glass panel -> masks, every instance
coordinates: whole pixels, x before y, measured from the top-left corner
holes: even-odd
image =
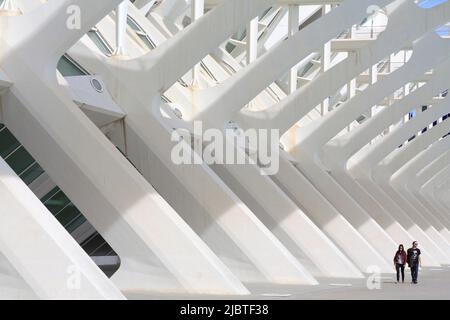
[[[20,146],[20,144],[17,140],[7,128],[4,128],[0,133],[0,155],[3,159]]]
[[[48,193],[43,197],[40,199],[43,204],[47,203],[45,202],[47,201],[54,195],[58,192],[60,191],[59,187],[56,187],[54,188]]]
[[[144,42],[149,49],[154,49],[155,47],[154,42],[153,44],[150,40],[146,35],[138,34],[139,38]]]
[[[70,201],[64,193],[61,190],[58,192],[48,200],[44,203],[50,212],[55,215],[59,212],[70,203]]]
[[[72,233],[74,231],[85,222],[86,222],[86,218],[80,214],[80,216],[73,221],[66,225],[66,230],[70,233]]]
[[[33,165],[28,169],[20,176],[24,182],[24,183],[28,185],[30,184],[37,178],[44,173],[44,170],[40,167],[38,163],[36,163]]]
[[[57,68],[60,73],[65,77],[72,76],[81,76],[89,74],[84,70],[82,69],[78,66],[66,56],[62,56],[58,63]]]
[[[0,156],[6,159],[8,164],[21,178],[26,184],[29,184],[45,172],[34,159],[3,124],[0,124]],[[77,229],[80,225],[87,221],[86,219],[59,187],[55,187],[47,194],[41,198],[41,201],[66,229],[70,233]],[[87,253],[95,253],[95,255],[116,255],[112,248],[106,242],[101,235],[96,232],[85,243]],[[64,56],[61,60],[66,62],[66,67],[70,65],[71,72],[63,74],[81,75],[85,73]]]
[[[90,255],[91,255],[97,252],[96,256],[97,254],[98,256],[98,249],[106,243],[100,234],[96,233],[88,239],[83,243],[81,244],[84,250]]]
[[[31,165],[35,162],[31,155],[27,152],[23,146],[19,147],[16,151],[9,155],[6,161],[8,164],[14,171],[18,175],[25,171]]]
[[[129,16],[127,18],[127,23],[130,28],[131,28],[135,31],[141,31],[141,29],[133,19]]]
[[[129,16],[127,18],[127,23],[129,27],[135,31],[135,32],[139,37],[146,45],[149,49],[153,49],[157,47],[156,46],[155,44],[142,28],[140,27],[134,19]]]
[[[264,11],[259,17],[259,20],[263,19],[269,12],[272,8],[273,7],[270,7]]]
[[[101,52],[107,56],[109,56],[112,54],[112,50],[106,42],[101,36],[98,31],[91,30],[88,33],[89,38],[91,39]]]
[[[109,254],[112,249],[111,248],[108,244],[107,241],[106,243],[102,237],[101,240],[102,241],[104,242],[90,253],[94,256],[105,256]]]
[[[58,213],[57,212],[56,217],[61,224],[65,227],[75,219],[80,216],[80,214],[79,210],[75,207],[73,203],[71,203],[68,205]]]

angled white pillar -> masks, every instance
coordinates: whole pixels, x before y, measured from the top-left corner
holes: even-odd
[[[434,141],[449,131],[444,122],[411,141],[403,147],[396,150],[383,160],[378,166],[374,168],[373,175],[374,181],[384,189],[381,193],[374,189],[374,184],[364,180],[360,181],[365,183],[365,187],[378,195],[383,203],[383,205],[394,215],[405,210],[396,202],[397,198],[397,193],[389,183],[389,177],[398,170],[411,159],[417,155],[418,150],[422,150],[428,146]],[[433,256],[440,257],[440,261],[445,263],[445,251],[437,250],[434,249],[440,245],[431,239],[436,238],[436,233],[433,228],[429,228],[429,224],[420,217],[417,212],[413,210],[406,213],[413,217],[415,223],[422,225],[428,229],[425,234],[418,232],[417,227],[414,236],[427,246],[430,253],[433,249]]]
[[[190,61],[191,66],[195,62],[198,57],[203,57],[210,49],[206,46],[205,37],[194,37],[193,34],[200,32],[204,29],[203,24],[208,24],[210,19],[218,20],[222,15],[222,10],[226,10],[226,6],[236,5],[241,5],[244,3],[240,2],[229,1],[222,4],[223,5],[216,8],[195,25],[191,28],[184,31],[183,37],[183,42],[178,41],[177,37],[174,38],[172,43],[168,43],[168,45],[171,49],[170,50],[166,47],[161,47],[160,50],[165,52],[165,55],[161,55],[161,59],[158,64],[166,64],[164,63],[170,64],[170,61],[166,58],[173,53],[178,52],[186,45],[192,46],[193,43],[197,43],[201,38],[202,42],[195,47],[197,51],[189,50],[197,56],[197,58],[191,55],[187,55],[185,62]],[[336,249],[334,246],[330,246],[330,242],[328,242],[321,232],[316,229],[312,228],[311,231],[313,235],[318,237],[318,239],[322,238],[323,247],[330,251],[333,256],[334,254],[337,258],[336,262],[339,266],[333,271],[327,271],[330,275],[333,272],[336,274],[347,274],[350,276],[360,276],[360,274],[357,270],[350,268],[346,271],[340,266],[349,266],[352,264],[336,251]],[[133,88],[139,88],[139,97],[142,97],[142,99],[150,98],[148,95],[148,89],[146,85],[159,81],[163,80],[164,82],[154,85],[163,87],[167,85],[176,80],[179,75],[183,73],[185,69],[180,69],[178,72],[178,76],[175,72],[168,77],[160,80],[155,78],[156,79],[147,79],[139,82],[131,78],[127,80],[121,75],[121,79],[123,79],[125,83],[134,83]],[[304,249],[308,239],[301,240],[298,236],[298,232],[294,233],[292,227],[284,223],[283,227],[285,228],[289,227],[289,233],[293,235],[297,241]],[[304,214],[297,208],[292,212],[292,216],[298,221],[304,220],[305,221],[309,221],[302,215]],[[325,256],[320,257],[318,256],[314,259],[318,259],[316,263],[321,264],[322,268],[326,268],[330,269],[333,267],[325,267]],[[135,112],[130,112],[130,109],[129,110],[127,118],[130,124],[134,126],[135,121],[131,122],[131,115]],[[254,8],[255,12],[248,15],[247,21],[251,20],[251,17],[256,15],[260,9]],[[275,216],[280,215],[280,209],[274,209],[276,210],[271,209],[271,211]],[[279,194],[280,200],[284,197],[280,191],[275,186],[276,193]],[[264,4],[260,0],[254,3],[263,8]],[[313,226],[309,223],[302,223],[306,228],[310,228]],[[142,132],[144,127],[142,125],[139,129],[135,127],[136,132]],[[120,74],[123,75],[127,68],[124,65],[124,70],[120,70]],[[187,37],[192,37],[192,41],[189,42],[184,40]],[[150,135],[143,139],[150,143]],[[237,28],[240,24],[240,21],[236,21],[236,26],[233,28]],[[264,187],[275,188],[270,183]],[[291,203],[287,203],[288,208],[290,208],[294,208]],[[315,252],[309,253],[310,257],[315,255]],[[183,68],[190,66],[187,62]],[[146,77],[155,73],[149,72]],[[218,42],[223,41],[219,37]],[[137,133],[142,137],[143,137],[142,133]],[[255,192],[259,189],[251,189]],[[221,30],[217,30],[220,35]],[[259,179],[263,179],[258,174]],[[129,103],[130,107],[134,104]],[[123,105],[127,105],[127,103],[122,103]],[[291,209],[290,209],[287,212],[293,211]],[[246,12],[245,10],[240,12]],[[229,31],[233,32],[232,29]],[[269,266],[265,266],[266,268]]]
[[[356,79],[352,79],[347,85],[347,93],[348,95],[347,100],[351,100],[356,94]],[[351,122],[347,127],[347,132],[350,132],[351,130]]]
[[[220,95],[220,100],[214,101],[214,96],[210,104],[205,107],[205,111],[199,114],[202,119],[207,119],[218,126],[223,119],[227,119],[230,115],[241,107],[240,100],[247,101],[242,99],[247,99],[253,96],[253,91],[256,93],[259,88],[263,86],[264,81],[268,82],[276,77],[276,72],[280,72],[279,68],[281,64],[289,67],[293,66],[288,59],[292,59],[284,50],[288,50],[303,53],[301,49],[293,46],[305,40],[300,36],[307,37],[312,37],[307,42],[321,42],[320,45],[327,41],[328,34],[324,34],[323,30],[334,29],[328,24],[340,21],[336,16],[342,15],[343,6],[341,6],[336,9],[336,15],[327,15],[310,26],[322,26],[321,33],[314,33],[314,28],[309,28],[303,32],[299,32],[291,38],[287,40],[270,52],[260,58],[253,68],[251,66],[245,70],[243,74],[236,78],[236,82],[229,81],[223,84],[221,88],[215,88],[214,92],[224,92]],[[372,252],[380,258],[379,264],[386,270],[390,270],[387,260],[383,260],[370,245],[365,252]],[[269,63],[274,62],[275,55],[277,59],[277,69],[269,67]],[[241,89],[239,93],[227,89],[226,84],[231,88],[240,87]],[[360,2],[356,3],[352,3],[354,11],[358,12],[358,8]],[[364,264],[361,260],[365,259],[362,255],[358,255],[359,262],[363,266]],[[282,54],[286,59],[278,59]],[[382,234],[383,232],[379,227],[378,229]],[[209,93],[205,92],[205,98]],[[243,178],[239,179],[243,184]],[[355,250],[354,256],[358,256]],[[255,185],[252,189],[258,188]],[[355,17],[351,17],[347,22]],[[353,229],[353,233],[358,232]],[[378,239],[376,243],[381,243]],[[315,48],[312,45],[310,49]],[[328,27],[324,26],[326,23]],[[321,37],[316,36],[320,34]]]
[[[262,128],[279,128],[283,134],[327,97],[333,94],[349,81],[390,54],[403,48],[419,38],[424,34],[446,23],[450,17],[448,11],[450,4],[447,2],[428,10],[419,9],[413,2],[406,1],[391,4],[387,7],[389,22],[382,35],[368,45],[358,50],[357,54],[352,55],[326,72],[320,75],[305,87],[298,90],[282,101],[256,114],[241,110],[242,123],[249,127]],[[268,59],[269,53],[261,58],[261,66],[256,70],[248,70],[246,76],[240,76],[240,80],[264,79],[257,72],[267,71],[271,62],[280,67],[280,62],[267,61],[267,65],[263,64],[264,58]],[[339,16],[341,5],[328,15],[317,21],[314,25],[321,26],[321,35],[324,29],[330,29],[328,18]],[[220,112],[219,103],[227,111],[230,105],[236,105],[236,109],[240,108],[242,98],[248,98],[242,94],[242,96],[233,96],[234,100],[227,101],[222,104],[218,102],[216,112]],[[346,26],[332,26],[332,30],[345,29]],[[430,25],[418,24],[414,21],[428,21]],[[306,36],[305,31],[297,33],[296,37]],[[274,51],[277,57],[288,54]],[[405,21],[404,15],[410,16],[411,20]],[[319,31],[314,32],[308,36],[315,37]],[[323,44],[328,39],[324,37],[320,39]],[[301,52],[300,49],[291,48],[291,51]],[[316,39],[308,39],[307,43],[311,43]],[[245,90],[248,95],[253,95],[251,91]],[[348,9],[356,15],[357,10]],[[285,41],[285,47],[289,43],[289,39]],[[399,41],[388,41],[393,38]],[[281,52],[281,44],[277,49]],[[315,48],[312,44],[310,49]],[[320,25],[321,21],[325,25]]]
[[[251,64],[253,62],[257,59],[258,55],[258,43],[257,45],[258,39],[258,24],[259,18],[257,17],[255,18],[254,18],[248,23],[247,28],[247,35],[246,40],[247,38],[246,44],[247,52],[246,59],[247,65]]]
[[[390,149],[394,146],[396,147],[415,133],[422,128],[426,126],[437,118],[449,108],[450,104],[442,103],[434,105],[431,109],[424,112],[411,120],[399,129],[394,131],[388,136],[383,139],[379,146],[384,145],[391,144]],[[406,211],[409,215],[413,216],[413,212],[415,212],[419,218],[415,217],[414,219],[418,224],[422,217],[424,222],[427,222],[430,226],[434,228],[433,235],[435,236],[434,231],[440,230],[440,234],[444,238],[448,236],[448,230],[444,227],[440,221],[426,210],[422,210],[421,206],[416,207],[409,201],[400,195],[397,195],[394,200],[400,204]],[[434,237],[436,243],[440,242],[441,238]],[[410,184],[414,184],[414,176],[412,176]],[[426,231],[425,224],[421,224]],[[423,134],[426,135],[427,131]],[[420,177],[416,178],[420,180]]]
[[[447,202],[444,200],[448,200],[448,188],[450,180],[448,174],[448,167],[445,171],[429,180],[426,185],[422,186],[420,192],[423,200],[433,212],[437,212],[442,215],[448,221],[449,221],[446,225],[450,227],[450,213]]]
[[[417,192],[413,192],[420,204],[428,210],[433,214],[440,219],[441,223],[446,227],[447,231],[446,237],[448,241],[448,231],[450,228],[450,217],[445,214],[446,210],[442,208],[441,204],[433,205],[433,202],[438,203],[435,199],[435,194],[433,194],[437,191],[432,188],[438,182],[441,175],[445,176],[447,173],[447,168],[440,171],[423,184]]]
[[[214,127],[222,128],[225,120],[232,117],[265,88],[278,78],[285,74],[295,65],[311,54],[312,51],[320,50],[324,43],[336,36],[336,30],[343,30],[360,21],[366,14],[367,7],[375,2],[367,0],[350,0],[343,3],[329,14],[316,21],[303,30],[290,37],[259,58],[258,61],[246,68],[241,72],[232,76],[229,80],[211,89],[211,91],[206,90],[200,95],[198,112],[195,118],[204,120]],[[289,114],[289,120],[294,122],[285,130],[281,130],[282,134],[299,120]],[[383,6],[390,2],[389,0],[377,0],[376,4]],[[282,103],[290,99],[289,97],[276,104],[276,108]],[[295,109],[302,109],[301,103],[295,104]],[[281,128],[276,125],[270,124],[268,128]],[[249,127],[256,128],[260,126],[249,123]],[[238,93],[233,88],[241,88]],[[313,106],[319,105],[320,101]]]
[[[439,215],[437,216],[428,210],[426,206],[422,202],[420,192],[422,188],[426,185],[437,175],[441,174],[444,169],[450,162],[450,154],[446,153],[435,160],[429,165],[425,167],[422,171],[418,173],[414,180],[407,183],[406,188],[407,194],[402,194],[413,206],[422,212],[425,212],[425,218],[427,218],[444,238],[450,243],[450,233],[446,225],[446,220],[441,219]]]
[[[170,139],[171,129],[150,110],[146,108],[142,101],[135,98],[140,95],[132,89],[139,83],[127,81],[120,84],[126,94],[122,94],[118,102],[126,110],[127,142],[128,157],[137,167],[145,178],[152,182],[175,208],[179,209],[184,218],[210,246],[227,264],[237,276],[244,281],[254,281],[254,276],[249,276],[243,265],[235,264],[240,258],[235,256],[230,248],[234,246],[238,248],[262,276],[262,281],[277,283],[301,283],[314,284],[315,282],[286,249],[206,164],[198,164],[178,166],[171,160],[171,152],[175,144]],[[106,82],[112,84],[115,80],[111,71],[115,71],[115,66],[102,65],[100,62],[92,63],[94,59],[84,54],[79,56],[73,54],[80,62],[94,70],[100,71],[105,77]],[[228,243],[221,239],[213,227],[207,228],[198,222],[199,220],[208,221],[219,228],[228,238],[224,238]],[[207,217],[203,217],[200,210],[192,210],[194,202],[200,203]],[[182,185],[174,197],[174,183]],[[154,109],[160,108],[159,102],[155,102]],[[191,212],[190,216],[182,212]],[[261,251],[261,245],[266,249]]]
[[[426,233],[442,251],[435,251],[436,257],[437,259],[439,257],[441,263],[446,263],[448,259],[446,251],[442,245],[442,242],[446,243],[443,237],[436,229],[433,224],[429,221],[431,218],[427,216],[425,212],[419,212],[406,201],[399,195],[389,187],[385,187],[387,192],[389,189],[389,195],[397,204],[401,206],[419,227],[423,229]],[[362,178],[362,171],[360,167],[354,167],[354,170],[352,167],[350,170],[354,176],[362,180],[368,178]],[[435,224],[440,226],[439,222],[433,220],[434,224]],[[378,154],[383,154],[381,150],[377,150]],[[372,167],[376,161],[375,159],[371,166]],[[392,145],[396,144],[392,140]],[[366,166],[364,171],[366,171],[368,167]],[[407,123],[413,123],[411,121]],[[397,144],[395,147],[399,145]]]
[[[334,157],[331,153],[323,158],[319,152],[321,146],[322,146],[347,126],[349,122],[355,118],[391,92],[393,88],[401,86],[405,79],[418,77],[434,65],[447,58],[448,49],[447,44],[431,34],[420,40],[415,47],[415,55],[407,65],[390,75],[384,78],[384,81],[374,84],[353,99],[343,104],[328,117],[320,119],[315,127],[307,133],[298,133],[298,143],[292,153],[299,161],[300,168],[316,186],[354,225],[359,227],[364,234],[379,250],[387,255],[388,247],[393,245],[388,241],[379,241],[379,236],[374,237],[374,230],[379,230],[380,235],[384,233],[376,222],[367,213],[351,195],[359,191],[357,186],[351,186],[352,182],[347,179],[347,188],[350,188],[348,194],[327,174],[320,169],[318,164],[312,159],[322,159],[322,163],[327,163],[326,157]],[[437,48],[435,52],[436,59],[419,65],[413,61],[423,60],[423,57],[428,56],[428,49],[431,44],[435,44]],[[363,172],[369,170],[370,166],[365,166]],[[372,223],[372,231],[367,227]],[[313,155],[309,160],[308,155]]]
[[[372,68],[369,68],[369,84],[372,85],[376,83],[377,81],[378,75],[377,64],[374,65],[370,67]],[[376,106],[371,106],[368,113],[370,117],[373,117],[374,115],[375,110]]]
[[[71,236],[44,206],[41,202],[0,157],[0,251],[7,259],[40,299],[125,299],[118,288],[104,274]]]
[[[81,0],[47,2],[44,9],[31,12],[36,20],[35,28],[28,28],[29,18],[8,21],[13,31],[16,27],[33,33],[36,29],[49,33],[49,41],[40,43],[38,39],[29,40],[30,34],[24,33],[22,39],[15,34],[7,34],[6,44],[9,51],[3,52],[2,66],[15,85],[4,96],[3,110],[5,123],[22,143],[77,206],[120,256],[122,265],[112,279],[124,290],[140,288],[199,293],[242,294],[248,292],[241,283],[192,230],[156,192],[150,185],[60,89],[56,81],[55,67],[59,58],[93,25],[116,6],[120,1],[89,2]],[[81,29],[67,29],[65,12],[69,4],[79,6],[84,18]],[[23,50],[20,55],[12,54],[15,50]],[[13,72],[20,67],[21,73]],[[48,15],[56,17],[48,20]],[[34,63],[38,59],[41,63]]]
[[[350,197],[338,184],[319,168],[318,164],[314,163],[314,160],[308,158],[307,154],[311,154],[319,158],[318,149],[331,138],[348,125],[349,119],[354,119],[366,109],[371,108],[372,101],[375,103],[380,100],[394,87],[401,85],[405,78],[419,76],[430,68],[432,64],[418,66],[412,62],[377,85],[374,84],[363,93],[344,104],[330,116],[319,120],[319,124],[309,134],[299,137],[300,141],[296,147],[297,152],[293,153],[299,161],[300,168],[308,177],[331,202],[337,208],[362,232],[371,243],[387,256],[388,248],[393,245],[392,239],[380,227],[359,205],[355,200]],[[426,54],[429,44],[436,40],[433,35],[421,41],[416,50],[417,59]],[[446,45],[441,44],[441,51],[436,53],[441,61],[446,55],[447,49]],[[383,236],[387,239],[380,244],[379,237]],[[374,236],[375,230],[378,230],[379,235]]]
[[[124,0],[117,6],[116,11],[116,47],[114,55],[120,57],[126,56],[125,39],[127,27],[127,23],[128,9],[129,4],[128,0]]]
[[[331,61],[331,41],[327,41],[323,46],[321,52],[321,71],[322,73],[327,71],[330,67]],[[328,96],[321,104],[321,115],[323,116],[328,113],[328,111],[330,100]],[[327,14],[331,11],[331,5],[327,4],[322,6],[322,14],[323,16]]]
[[[173,144],[170,140],[171,128],[155,115],[154,111],[159,109],[159,90],[173,82],[192,67],[198,60],[206,55],[214,46],[219,44],[240,26],[242,21],[236,20],[234,24],[219,24],[227,27],[222,30],[218,29],[215,35],[200,36],[205,30],[205,25],[223,18],[225,12],[229,10],[242,12],[242,19],[252,19],[265,5],[260,1],[255,2],[255,6],[250,8],[240,1],[228,1],[215,9],[191,27],[184,30],[172,39],[139,60],[144,64],[151,62],[158,69],[165,66],[171,72],[160,78],[158,72],[148,72],[144,74],[146,78],[137,78],[131,70],[127,62],[115,62],[115,65],[103,66],[96,64],[90,65],[89,59],[84,60],[80,55],[81,62],[85,63],[93,69],[110,76],[111,85],[117,85],[113,75],[120,74],[120,78],[121,94],[117,99],[119,104],[127,111],[126,123],[129,134],[128,148],[129,156],[147,179],[158,185],[158,189],[166,189],[171,187],[157,177],[162,175],[154,170],[151,163],[143,160],[155,156],[159,157],[167,168],[167,174],[174,174],[183,185],[187,193],[204,206],[209,216],[224,232],[264,276],[265,280],[271,282],[316,284],[315,280],[271,233],[256,218],[219,179],[206,165],[184,167],[175,165],[170,157]],[[211,239],[221,256],[227,258],[217,246],[217,237]],[[148,97],[154,102],[152,111],[146,108]],[[178,199],[172,198],[173,203],[180,207],[183,200],[180,196]],[[180,60],[177,68],[172,68],[173,61],[168,58]],[[236,221],[241,221],[242,228],[235,228]],[[189,222],[195,224],[194,218],[185,217]],[[191,53],[180,57],[180,51]],[[248,241],[249,234],[252,234],[252,240]],[[224,242],[221,247],[228,247]],[[204,181],[199,186],[198,181]],[[260,250],[263,245],[266,250]]]
[[[347,100],[349,100],[353,98],[356,94],[356,79],[354,78],[348,82],[347,85]],[[349,33],[348,37],[349,39],[353,39],[355,31],[355,25],[354,25],[349,28]],[[350,123],[347,128],[347,132],[350,132],[351,130],[351,123]],[[356,53],[349,52],[348,54],[351,55]]]
[[[425,206],[443,223],[450,227],[450,218],[445,213],[435,209],[425,197],[421,199],[415,199],[420,195],[417,193],[415,198],[410,192],[409,180],[416,180],[417,174],[430,164],[449,150],[450,146],[450,139],[443,139],[436,142],[429,148],[421,152],[409,162],[394,174],[391,178],[391,183],[398,191],[403,193],[408,199],[414,203],[422,201],[421,205]],[[419,190],[413,190],[417,192]]]
[[[298,32],[299,26],[299,11],[300,9],[298,5],[289,5],[288,8],[288,36],[291,37],[297,32]],[[298,70],[297,66],[295,66],[290,69],[289,74],[289,93],[291,93],[297,90]]]
[[[445,220],[448,227],[450,228],[450,216],[449,211],[446,204],[445,205],[446,194],[448,190],[449,181],[448,177],[443,179],[444,180],[442,183],[439,176],[436,176],[431,179],[427,185],[422,187],[420,193],[423,200],[426,206],[433,212],[441,216]]]
[[[201,17],[204,13],[204,0],[191,0],[191,23],[193,23]],[[198,78],[200,71],[201,65],[197,64],[193,67],[192,72],[192,84],[194,87],[198,85]]]

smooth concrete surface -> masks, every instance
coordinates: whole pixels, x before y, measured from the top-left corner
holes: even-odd
[[[326,300],[450,300],[450,265],[445,265],[438,268],[422,268],[419,272],[418,285],[411,284],[411,276],[408,268],[405,269],[405,283],[396,283],[395,275],[389,274],[381,274],[379,283],[380,289],[369,289],[367,286],[367,278],[361,280],[342,278],[327,279],[325,278],[319,278],[321,284],[313,287],[307,286],[292,286],[286,285],[270,286],[262,284],[256,284],[248,285],[252,295],[239,299],[260,300],[306,300],[310,299],[319,300],[323,299]],[[233,297],[223,296],[218,297],[204,296],[181,296],[170,297],[162,295],[153,295],[149,293],[125,292],[125,295],[130,299],[178,299],[182,300],[187,298],[195,300],[220,299],[233,299]]]

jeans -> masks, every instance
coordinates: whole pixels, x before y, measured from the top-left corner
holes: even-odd
[[[419,264],[417,263],[415,264],[414,264],[410,266],[412,279],[413,283],[417,283],[418,275]]]
[[[402,281],[403,283],[404,281],[404,276],[405,278],[404,273],[405,266],[404,264],[400,264],[396,263],[396,268],[397,282],[401,281],[400,280],[400,273],[401,271]]]

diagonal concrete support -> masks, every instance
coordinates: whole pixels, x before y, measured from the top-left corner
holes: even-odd
[[[123,289],[158,289],[168,291],[183,291],[199,293],[244,294],[248,292],[242,284],[211,251],[192,230],[123,157],[117,150],[61,90],[57,84],[55,67],[59,58],[94,24],[117,5],[118,1],[96,2],[94,11],[90,0],[72,1],[49,1],[42,10],[34,10],[33,15],[42,15],[42,20],[36,17],[40,29],[30,28],[51,34],[57,32],[59,36],[49,37],[47,42],[40,43],[36,40],[18,39],[8,32],[4,42],[7,48],[2,54],[2,67],[14,83],[14,87],[5,94],[3,101],[4,122],[52,178],[65,192],[121,257],[121,267],[112,279]],[[66,29],[66,10],[68,5],[78,5],[84,18],[80,29]],[[26,30],[30,21],[21,19],[9,22]],[[49,19],[48,14],[55,15],[56,19]],[[37,58],[43,63],[34,64]]]
[[[0,157],[0,251],[10,262],[20,275],[40,299],[124,299],[123,295],[95,264],[70,235]],[[48,272],[50,266],[52,273]]]

